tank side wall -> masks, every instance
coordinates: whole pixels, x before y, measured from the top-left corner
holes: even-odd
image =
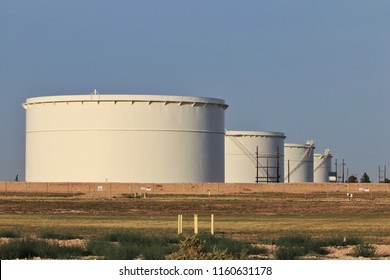
[[[267,180],[267,171],[268,175],[269,181],[276,182],[278,161],[277,158],[279,148],[279,177],[280,182],[283,182],[284,174],[284,157],[283,153],[284,137],[278,137],[246,136],[231,136],[227,135],[225,138],[225,181],[235,183],[252,183],[256,182],[256,178],[257,172],[256,167],[257,163],[256,154],[256,148],[258,148],[259,156],[258,160],[259,164],[259,176],[259,180],[263,182]]]
[[[329,173],[331,170],[332,163],[331,162],[331,157],[322,158],[315,156],[314,159],[314,182],[329,182]]]
[[[26,181],[35,182],[41,181],[52,182],[72,181],[77,182],[154,182],[158,183],[169,182],[224,182],[224,108],[216,105],[199,106],[191,104],[166,103],[124,102],[115,104],[114,102],[88,103],[76,102],[74,103],[44,104],[29,106],[26,113]]]
[[[284,150],[284,165],[285,175],[284,182],[288,182],[289,179],[291,183],[296,182],[313,182],[314,173],[313,164],[313,148],[303,147],[305,146],[299,147],[294,147],[286,146]],[[290,175],[288,173],[290,169]]]

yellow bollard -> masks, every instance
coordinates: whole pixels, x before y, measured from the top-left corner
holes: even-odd
[[[211,214],[211,235],[214,235],[214,216],[215,215]]]
[[[182,235],[183,232],[183,215],[180,215],[180,229]]]
[[[198,216],[196,213],[194,216],[194,233],[195,235],[198,234]]]
[[[179,214],[178,217],[178,234],[182,234],[183,230],[183,225],[182,227],[183,220],[182,215]]]

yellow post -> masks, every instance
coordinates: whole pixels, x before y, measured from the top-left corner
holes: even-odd
[[[182,220],[183,222],[182,217],[183,216],[179,214],[178,217],[178,234],[182,234],[183,229],[182,226]]]
[[[215,215],[211,214],[211,235],[214,235],[214,216]]]
[[[194,216],[194,234],[198,234],[198,216],[196,213]]]
[[[180,223],[181,235],[183,232],[183,215],[181,215],[180,218]]]

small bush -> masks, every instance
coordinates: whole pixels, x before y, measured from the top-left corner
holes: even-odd
[[[212,250],[207,252],[204,247],[206,241],[200,239],[195,236],[187,236],[184,240],[180,241],[180,247],[178,251],[173,253],[166,256],[165,259],[170,260],[233,260],[233,256],[225,250],[219,250],[215,245]]]
[[[355,257],[363,257],[368,258],[375,257],[376,251],[376,250],[372,245],[366,244],[360,244],[355,246],[351,255]]]
[[[306,255],[307,254],[306,249],[300,246],[278,246],[276,251],[275,254],[275,258],[279,260],[294,260],[298,259],[302,256]]]
[[[316,253],[320,255],[326,255],[330,254],[330,250],[324,247],[319,247],[315,250],[315,254]]]
[[[314,252],[319,250],[319,245],[309,237],[302,235],[291,235],[289,236],[285,236],[278,239],[276,243],[277,247],[275,254],[276,259],[285,260],[296,260],[312,251]]]

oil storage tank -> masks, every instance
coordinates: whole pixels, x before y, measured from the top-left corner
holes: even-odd
[[[240,183],[271,182],[283,182],[284,174],[284,151],[283,147],[285,137],[283,133],[277,132],[251,131],[225,131],[225,182]]]
[[[315,153],[314,156],[314,182],[330,182],[329,178],[331,171],[332,163],[331,159],[333,158],[329,149],[325,149],[324,153],[323,154],[319,154]]]
[[[285,169],[284,181],[285,183],[294,182],[313,182],[313,176],[314,172],[313,167],[313,163],[314,143],[312,140],[308,140],[305,144],[284,144],[284,171]]]
[[[90,95],[66,95],[29,98],[23,106],[26,111],[26,182],[149,182],[153,183],[180,182],[224,182],[224,112],[228,106],[223,99],[184,96],[138,95],[114,94],[99,94],[95,93]]]

